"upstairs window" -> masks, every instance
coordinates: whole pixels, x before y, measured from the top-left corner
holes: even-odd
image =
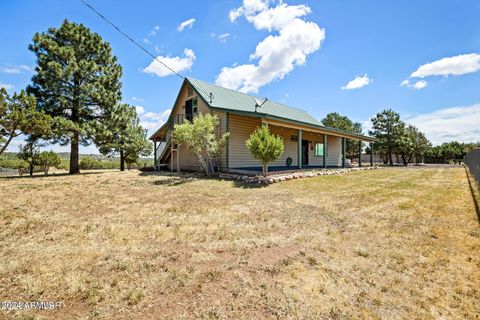
[[[185,116],[187,120],[192,121],[193,119],[197,114],[198,113],[197,98],[195,98],[186,101],[185,110]]]

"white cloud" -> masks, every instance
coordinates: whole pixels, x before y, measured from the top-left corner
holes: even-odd
[[[165,110],[159,113],[151,112],[147,112],[140,116],[141,121],[140,123],[145,129],[149,130],[149,134],[151,134],[156,130],[159,128],[167,121],[171,111],[171,109],[165,109]]]
[[[480,141],[480,103],[475,105],[448,108],[442,109],[429,113],[410,116],[404,119],[405,123],[413,124],[426,134],[432,143],[437,145],[442,143],[451,141],[470,142],[476,142]]]
[[[145,110],[143,106],[135,106],[136,111],[138,115],[141,115],[145,113]]]
[[[142,98],[139,98],[139,97],[134,96],[130,99],[133,101],[137,102],[141,102],[145,99]]]
[[[177,28],[178,31],[181,32],[185,29],[188,28],[192,29],[193,25],[194,24],[196,20],[195,18],[191,18],[191,19],[185,21],[180,24]]]
[[[254,53],[250,55],[250,60],[259,60],[256,64],[251,63],[230,67],[223,67],[217,76],[216,83],[222,86],[244,92],[258,92],[259,87],[263,86],[273,81],[282,79],[297,66],[305,65],[307,56],[317,51],[325,37],[325,31],[313,22],[308,22],[299,18],[311,13],[310,7],[303,5],[297,5],[291,6],[281,2],[273,8],[269,6],[270,0],[244,0],[243,5],[236,9],[230,10],[229,19],[234,22],[242,15],[258,30],[277,31],[276,35],[269,35],[257,45]]]
[[[420,90],[424,88],[428,85],[428,82],[424,80],[420,80],[413,83],[414,84],[410,83],[410,80],[406,79],[408,80],[401,81],[403,82],[399,85],[402,86],[407,87],[415,89]]]
[[[461,75],[475,72],[480,71],[480,54],[473,53],[471,54],[467,54],[459,55],[451,57],[444,58],[433,62],[425,64],[419,67],[416,71],[411,74],[411,77],[424,78],[430,76],[438,76]]]
[[[226,33],[219,35],[218,38],[220,41],[220,42],[225,43],[230,35],[229,33]]]
[[[373,80],[369,78],[367,74],[364,75],[355,77],[353,80],[350,81],[344,86],[340,89],[349,90],[354,89],[358,89],[363,87],[367,85],[373,81]]]
[[[148,38],[144,38],[143,41],[147,44],[151,44],[151,42]]]
[[[7,90],[10,90],[14,88],[14,85],[5,83],[1,83],[0,81],[0,88],[3,88]]]
[[[413,85],[414,88],[418,90],[425,88],[428,84],[428,82],[424,80],[420,80],[420,81],[415,82]]]
[[[186,48],[184,51],[184,57],[158,56],[157,59],[163,62],[171,68],[177,72],[181,72],[186,70],[190,70],[196,58],[194,52],[190,49]],[[154,74],[160,77],[170,76],[174,73],[168,69],[163,65],[156,60],[153,60],[147,67],[143,69],[144,72]]]
[[[9,65],[9,66],[2,68],[1,71],[5,73],[12,74],[19,74],[25,72],[30,72],[34,69],[26,65]]]

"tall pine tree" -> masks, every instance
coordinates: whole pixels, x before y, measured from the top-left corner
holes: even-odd
[[[122,74],[122,69],[112,51],[109,44],[82,24],[78,24],[65,20],[59,29],[49,28],[47,32],[34,34],[33,43],[28,47],[37,57],[36,73],[32,79],[33,84],[27,89],[37,97],[37,108],[54,117],[53,135],[51,140],[62,145],[71,145],[70,164],[69,174],[79,173],[79,144],[86,145],[90,144],[94,136],[93,124],[105,117],[121,98],[121,87],[120,78]]]
[[[393,154],[399,151],[402,146],[404,134],[405,123],[400,120],[400,115],[392,109],[388,109],[376,114],[371,120],[372,122],[372,130],[368,133],[375,138],[376,151],[382,154],[390,165],[393,165]]]

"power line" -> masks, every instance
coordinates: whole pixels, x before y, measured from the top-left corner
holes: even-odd
[[[83,0],[79,0],[94,12],[105,21],[113,27],[130,41],[140,48],[141,49],[155,60],[164,66],[173,73],[180,77],[180,78],[184,79],[184,77],[160,60],[154,55],[144,47],[133,39],[126,33],[105,17],[98,11],[85,1]]]

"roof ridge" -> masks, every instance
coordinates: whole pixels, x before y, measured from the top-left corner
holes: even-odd
[[[224,87],[205,81],[191,77],[184,77],[187,78],[190,82],[190,79],[193,80],[205,83],[212,86],[226,90],[232,91],[236,93],[242,94],[247,96],[255,98],[255,97],[262,98],[259,96],[255,96],[236,90]],[[296,107],[294,107],[278,102],[269,99],[268,101],[275,104],[289,108],[301,111],[308,114],[310,116],[314,118],[314,119],[318,121],[318,119],[317,119],[311,115],[310,114],[310,113],[303,109]]]

